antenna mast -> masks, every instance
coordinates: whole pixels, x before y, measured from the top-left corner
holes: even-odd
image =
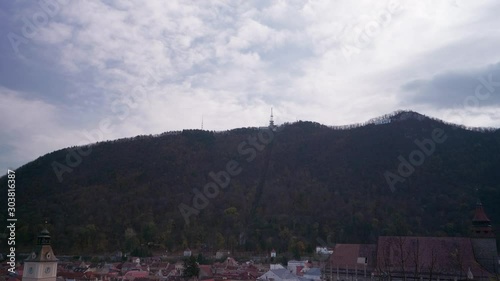
[[[273,109],[271,106],[271,114],[270,118],[269,125],[270,128],[274,128],[275,127],[273,117]]]

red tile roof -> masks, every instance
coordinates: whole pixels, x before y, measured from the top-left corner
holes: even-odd
[[[209,277],[213,276],[212,271],[212,266],[210,265],[199,265],[200,273],[200,275],[203,275],[205,277]]]
[[[489,218],[487,216],[481,203],[479,202],[478,201],[475,212],[473,220],[473,222],[490,222]]]

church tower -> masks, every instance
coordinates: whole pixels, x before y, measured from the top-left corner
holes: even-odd
[[[482,204],[478,201],[476,205],[474,216],[472,220],[472,236],[471,240],[475,257],[477,262],[492,274],[496,274],[500,272],[499,257],[497,250],[496,238],[490,221],[485,212]]]
[[[50,244],[50,234],[47,229],[43,229],[40,233],[37,238],[37,244],[35,249],[30,255],[24,262],[23,281],[56,281],[57,273],[57,260],[54,254]]]
[[[474,216],[472,221],[473,225],[473,237],[480,238],[495,238],[492,227],[490,219],[488,218],[480,201],[478,201],[476,205],[476,208]]]

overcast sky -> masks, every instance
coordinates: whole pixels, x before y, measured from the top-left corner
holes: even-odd
[[[82,1],[56,0],[26,1],[0,1],[0,175],[8,168],[16,168],[49,152],[69,146],[138,135],[201,127],[202,115],[207,131],[266,125],[273,106],[276,124],[310,119],[330,126],[360,122],[400,109],[409,109],[444,120],[474,126],[500,126],[500,2],[452,0],[434,1],[232,1],[162,1]]]

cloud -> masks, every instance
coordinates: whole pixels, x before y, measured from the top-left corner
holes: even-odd
[[[486,66],[479,69],[456,71],[437,74],[429,79],[422,79],[414,80],[402,85],[402,91],[406,97],[405,102],[407,105],[416,104],[426,104],[438,108],[464,108],[473,106],[476,107],[485,107],[493,105],[500,105],[500,63]]]
[[[482,107],[467,110],[457,107],[475,88],[479,77],[487,75],[491,65],[500,61],[500,53],[494,48],[500,41],[500,36],[494,28],[500,21],[495,12],[500,4],[495,1],[468,2],[462,1],[356,1],[299,0],[289,1],[147,1],[143,3],[127,1],[54,1],[65,4],[19,48],[22,57],[15,54],[8,40],[0,41],[0,94],[18,110],[30,112],[26,117],[39,123],[18,130],[25,117],[21,117],[16,126],[16,112],[8,108],[2,115],[14,130],[3,137],[0,153],[6,161],[3,165],[17,165],[48,152],[85,141],[82,132],[96,129],[103,120],[110,120],[112,129],[103,134],[104,140],[143,134],[157,134],[165,131],[200,127],[203,114],[205,129],[218,130],[267,124],[270,106],[274,108],[276,123],[288,122],[300,119],[338,125],[359,122],[402,108],[411,108],[433,116],[447,118],[458,113],[472,117],[464,120],[478,126],[483,124],[500,126],[495,110],[499,95],[492,95]],[[9,4],[0,3],[0,33],[13,32],[22,36],[23,17],[32,18],[35,13],[42,11],[38,2],[17,1]]]
[[[29,161],[36,157],[55,150],[75,144],[78,139],[72,135],[72,130],[64,127],[62,119],[57,113],[59,110],[54,106],[39,100],[28,99],[22,98],[27,94],[23,94],[1,87],[0,88],[0,99],[3,101],[0,104],[0,126],[2,130],[0,137],[1,146],[0,150],[2,154],[0,166],[4,172],[7,167],[16,168],[20,165]]]

